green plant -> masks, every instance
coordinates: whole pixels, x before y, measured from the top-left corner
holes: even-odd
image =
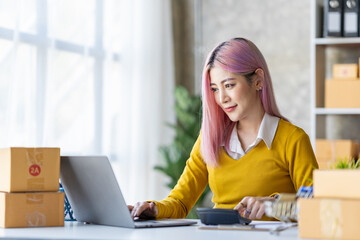
[[[176,125],[167,123],[167,126],[174,129],[176,133],[172,143],[167,146],[161,146],[159,150],[163,161],[163,165],[158,165],[154,167],[157,170],[162,172],[171,178],[167,186],[172,189],[176,184],[183,171],[191,151],[200,131],[201,121],[201,97],[196,95],[190,96],[189,92],[182,86],[177,86],[175,89],[175,110],[177,121]],[[187,217],[188,218],[197,218],[197,215],[194,209],[197,207],[203,206],[204,199],[210,190],[208,185]]]
[[[344,159],[339,158],[335,164],[334,167],[336,169],[355,169],[359,167],[359,161],[353,158],[350,160],[347,158],[342,158]]]

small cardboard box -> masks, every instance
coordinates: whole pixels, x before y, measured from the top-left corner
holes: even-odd
[[[299,210],[299,238],[311,238],[334,239],[360,239],[360,213],[360,200],[314,198],[312,199],[300,199],[298,204]]]
[[[332,76],[334,78],[344,79],[353,78],[357,78],[358,76],[358,64],[334,64],[332,68],[333,71]]]
[[[339,158],[343,159],[346,158],[350,159],[352,158],[356,159],[358,158],[359,150],[359,145],[358,143],[351,140],[334,140],[320,139],[316,139],[316,158],[320,161],[325,161],[336,160]]]
[[[360,79],[349,79],[343,80],[335,79],[325,80],[325,108],[360,108],[359,94],[360,90]]]
[[[0,227],[10,228],[17,227],[33,227],[56,226],[64,226],[64,192],[52,192],[30,193],[10,193],[0,192]]]
[[[59,190],[60,159],[60,148],[11,148],[6,148],[0,149],[0,191],[9,192],[16,192],[55,191],[55,192]]]
[[[350,169],[336,169],[332,170],[313,170],[313,192],[315,197],[319,198],[323,197],[328,198],[337,198],[356,199],[360,199],[360,189],[357,184],[360,182],[360,170]]]

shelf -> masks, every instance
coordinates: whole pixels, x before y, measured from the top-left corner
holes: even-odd
[[[345,45],[360,44],[360,38],[358,37],[354,37],[348,38],[341,37],[337,38],[315,38],[314,43],[317,45]]]
[[[322,37],[323,33],[324,13],[324,4],[327,4],[327,1],[321,0],[310,0],[311,4],[311,29],[310,52],[310,76],[311,114],[311,134],[310,138],[315,147],[316,138],[335,139],[335,138],[344,139],[359,139],[360,133],[360,127],[359,123],[360,113],[360,108],[325,108],[325,82],[326,78],[330,78],[333,64],[342,63],[358,63],[360,54],[360,37]],[[340,120],[345,123],[341,124]]]
[[[320,115],[360,115],[360,108],[316,108],[315,110],[315,114]]]

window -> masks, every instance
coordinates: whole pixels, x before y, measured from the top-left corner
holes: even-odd
[[[106,102],[110,104],[118,101],[114,86],[119,86],[119,81],[121,74],[121,13],[120,13],[122,1],[82,0],[64,0],[60,1],[34,0],[20,0],[14,1],[0,0],[0,146],[61,146],[62,153],[75,153],[98,154],[103,152],[103,134],[112,134],[103,129],[104,123],[111,123],[118,113],[109,110],[110,106],[104,107]],[[110,112],[105,118],[104,111]]]
[[[153,166],[159,162],[158,147],[170,141],[173,133],[165,126],[165,122],[174,122],[173,99],[174,78],[173,69],[171,15],[171,1],[123,0],[0,0],[0,147],[17,146],[42,146],[61,147],[61,155],[92,155],[103,154],[109,156],[126,199],[132,202],[164,196],[158,173],[153,170]]]

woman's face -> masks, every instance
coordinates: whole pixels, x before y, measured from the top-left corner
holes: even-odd
[[[261,88],[261,82],[253,80],[250,85],[244,76],[226,71],[219,67],[214,66],[210,71],[210,77],[211,81],[210,85],[214,95],[217,104],[220,106],[230,119],[230,120],[235,122],[243,119],[250,116],[253,112],[258,110],[257,104],[261,103],[258,93],[257,89]]]

